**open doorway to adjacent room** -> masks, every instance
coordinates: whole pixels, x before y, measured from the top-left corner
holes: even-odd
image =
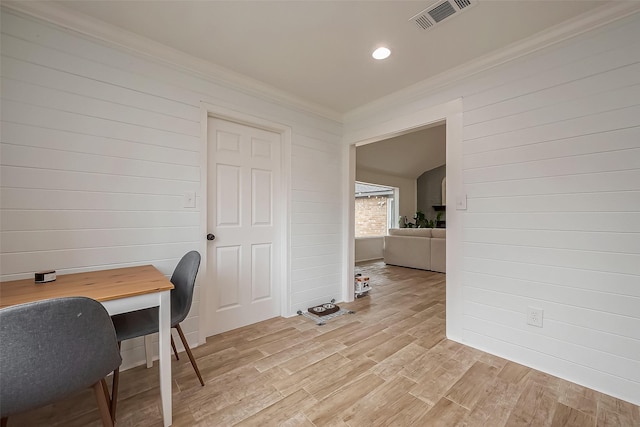
[[[352,308],[359,310],[384,310],[388,302],[400,303],[407,307],[399,316],[405,318],[402,323],[409,335],[425,348],[431,348],[446,337],[446,256],[446,186],[447,130],[444,120],[396,136],[367,144],[355,144],[354,235],[354,297],[357,301]],[[439,227],[437,237],[432,239],[433,227]]]
[[[368,261],[384,261],[384,241],[390,230],[408,227],[433,227],[446,228],[446,126],[444,122],[439,122],[408,133],[368,144],[356,146],[355,231],[355,261],[358,266]]]

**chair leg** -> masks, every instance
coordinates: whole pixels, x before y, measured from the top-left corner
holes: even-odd
[[[174,354],[176,358],[176,360],[179,360],[178,352],[177,351],[174,340],[172,335],[170,336],[171,340],[171,344]]]
[[[202,386],[204,386],[204,382],[202,378],[196,362],[193,356],[187,341],[185,337],[179,324],[175,326],[181,339],[191,363],[200,382]]]
[[[119,366],[113,373],[111,398],[110,407],[111,418],[113,422],[115,422],[116,416],[116,409],[118,392],[119,382]],[[118,342],[118,347],[121,351],[121,342]]]
[[[119,381],[119,368],[117,368],[113,373],[112,391],[111,395],[110,410],[112,420],[115,422],[116,416],[116,410],[118,393]]]
[[[105,397],[109,405],[109,409],[111,406],[111,397],[109,393],[108,387],[105,379],[102,381],[101,382],[102,386]]]
[[[145,335],[144,338],[145,353],[146,365],[147,369],[149,369],[153,367],[153,346],[154,348],[150,335]]]
[[[0,426],[3,427],[7,427],[8,417],[2,417],[0,422]]]
[[[109,406],[108,401],[104,393],[104,387],[106,387],[106,382],[104,385],[104,378],[94,384],[93,387],[97,403],[103,424],[103,426],[108,427],[113,427],[113,421],[109,410]]]

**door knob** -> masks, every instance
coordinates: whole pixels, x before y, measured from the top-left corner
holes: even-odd
[[[213,241],[215,239],[215,235],[211,233],[209,233],[210,234],[207,234],[206,238],[208,239],[206,240]]]

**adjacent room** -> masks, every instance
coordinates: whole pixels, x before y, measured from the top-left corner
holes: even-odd
[[[428,243],[423,245],[419,243],[413,248],[400,243],[396,249],[390,249],[385,255],[386,243],[397,238],[387,238],[389,234],[402,233],[406,235],[419,234],[428,239],[432,237],[427,228],[440,228],[436,235],[445,240],[446,216],[446,126],[440,123],[423,129],[385,140],[356,147],[355,233],[355,261],[359,262],[385,259],[388,264],[445,272],[445,247],[438,248],[438,264],[435,270],[431,268],[431,252]],[[397,229],[423,229],[418,231],[406,230],[397,233]],[[407,252],[397,253],[399,248],[405,248]]]
[[[640,426],[640,9],[639,1],[436,0],[414,1],[2,1],[0,5],[0,414],[3,426],[138,426],[325,425],[610,426]],[[312,308],[332,311],[323,320]]]

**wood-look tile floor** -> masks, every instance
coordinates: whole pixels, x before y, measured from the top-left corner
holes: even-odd
[[[303,316],[274,319],[209,338],[206,344],[193,350],[207,385],[201,388],[184,352],[173,365],[174,426],[484,426],[640,426],[640,407],[445,339],[445,274],[388,266],[379,261],[359,264],[356,270],[370,277],[373,288],[370,295],[341,306],[357,313],[338,317],[319,327]],[[140,367],[122,372],[117,426],[157,426],[161,425],[157,362],[151,370]],[[59,403],[9,418],[9,426],[100,426],[92,392],[88,390]]]

